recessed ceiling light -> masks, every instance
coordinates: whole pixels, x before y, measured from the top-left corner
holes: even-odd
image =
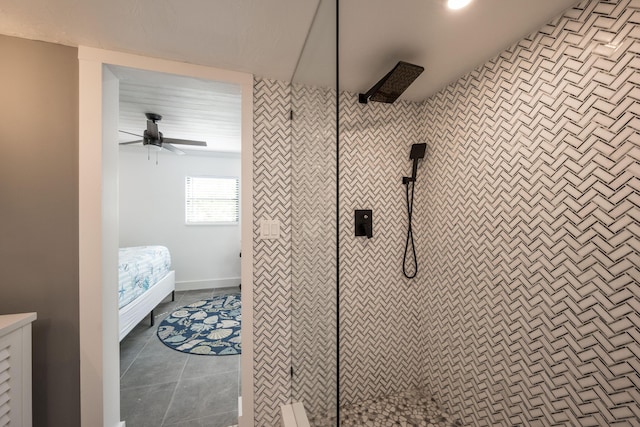
[[[472,0],[448,0],[447,5],[449,9],[455,10],[463,8],[468,5],[471,1]]]

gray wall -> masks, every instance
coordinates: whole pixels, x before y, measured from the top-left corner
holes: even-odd
[[[78,78],[77,49],[58,45],[0,36],[2,63],[0,67],[0,242],[0,314],[33,311],[38,313],[38,319],[33,326],[33,400],[34,426],[67,427],[80,425],[79,376],[78,261]]]
[[[640,227],[640,94],[638,2],[585,1],[431,98],[426,103],[425,129],[429,143],[420,195],[418,224],[426,236],[421,245],[426,276],[421,285],[430,292],[425,300],[425,379],[432,391],[467,425],[638,425],[640,421]],[[626,43],[611,56],[605,54],[602,43]]]

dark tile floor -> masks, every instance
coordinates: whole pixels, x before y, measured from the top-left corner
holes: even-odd
[[[202,299],[227,293],[239,292],[239,287],[220,289],[176,292],[176,301],[172,302],[170,296],[155,309],[155,326],[150,328],[148,318],[136,326],[120,344],[121,419],[126,422],[127,427],[225,427],[237,424],[238,410],[238,397],[240,393],[240,355],[214,356],[192,355],[176,351],[164,345],[156,335],[158,324],[174,309]]]

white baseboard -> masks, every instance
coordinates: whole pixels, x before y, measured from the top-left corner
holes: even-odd
[[[126,425],[125,421],[121,421],[119,425],[116,427],[126,427]]]
[[[175,289],[178,291],[196,290],[203,289],[220,288],[233,287],[238,286],[241,282],[240,277],[233,277],[231,278],[212,279],[204,280],[190,281],[186,281],[176,282]]]

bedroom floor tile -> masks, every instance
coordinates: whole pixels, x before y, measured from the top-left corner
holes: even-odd
[[[121,419],[126,420],[127,427],[156,427],[161,426],[165,414],[174,392],[177,382],[159,384],[151,386],[131,388],[121,391]]]
[[[231,287],[214,289],[212,294],[213,296],[222,295],[233,293],[240,293],[240,289],[239,286],[233,286],[235,287]]]
[[[167,411],[164,423],[168,424],[180,422],[185,420],[202,418],[237,410],[238,399],[237,394],[238,387],[237,382],[237,375],[234,371],[215,375],[178,381],[173,399]]]
[[[211,356],[195,355],[189,355],[187,362],[182,375],[183,379],[193,378],[229,372],[239,372],[240,355]]]
[[[144,358],[149,357],[161,357],[177,359],[181,357],[188,356],[188,354],[180,352],[169,347],[160,341],[155,332],[154,334],[147,342],[144,348],[140,351],[139,356]]]
[[[172,312],[183,305],[178,300],[176,295],[176,301],[170,301],[163,303],[159,304],[154,311],[155,326],[151,329],[156,329],[160,322],[166,318]]]
[[[136,355],[137,354],[123,355],[121,351],[120,358],[120,377],[122,380],[122,377],[130,367],[135,359]]]
[[[146,343],[141,341],[134,341],[134,344],[125,345],[121,344],[120,349],[120,373],[121,377],[131,365],[142,349]]]
[[[152,339],[134,361],[121,379],[121,389],[144,385],[149,385],[169,382],[174,381],[178,381],[187,360],[181,353],[170,349],[160,342],[156,343]]]
[[[126,421],[128,427],[164,426],[181,427],[226,427],[237,424],[237,408],[239,392],[240,370],[240,355],[218,356],[207,356],[191,355],[173,350],[162,343],[157,336],[157,328],[162,320],[177,308],[214,295],[240,292],[237,287],[213,290],[176,292],[175,302],[169,297],[154,310],[156,325],[150,328],[148,318],[135,327],[120,344],[121,368],[121,407],[122,419]],[[156,409],[157,401],[161,402],[163,409]],[[170,388],[167,399],[166,387]],[[165,424],[161,421],[166,417]]]
[[[129,341],[141,341],[145,343],[150,338],[155,334],[156,327],[150,326],[149,317],[147,316],[143,321],[136,326],[122,342]]]
[[[131,387],[135,387],[145,385],[160,384],[179,380],[184,366],[187,361],[183,358],[175,357],[164,358],[160,355],[155,357],[138,357],[131,365],[120,380],[120,389],[122,390]]]
[[[190,291],[184,294],[180,300],[181,306],[189,304],[203,299],[210,299],[214,291],[210,290],[206,291]]]
[[[148,322],[143,322],[135,327],[130,333],[120,344],[120,374],[123,375],[133,362],[140,354],[150,340],[155,334],[156,327],[149,327]]]
[[[120,344],[120,352],[121,356],[126,355],[131,355],[136,356],[143,349],[151,335],[147,336],[143,336],[140,334],[136,334],[140,336],[130,338],[130,336],[126,337]],[[133,331],[130,333],[133,334]]]
[[[221,413],[213,416],[190,420],[185,421],[173,424],[163,424],[163,427],[228,427],[237,424],[238,420],[238,416],[237,411],[232,411],[230,412]]]

